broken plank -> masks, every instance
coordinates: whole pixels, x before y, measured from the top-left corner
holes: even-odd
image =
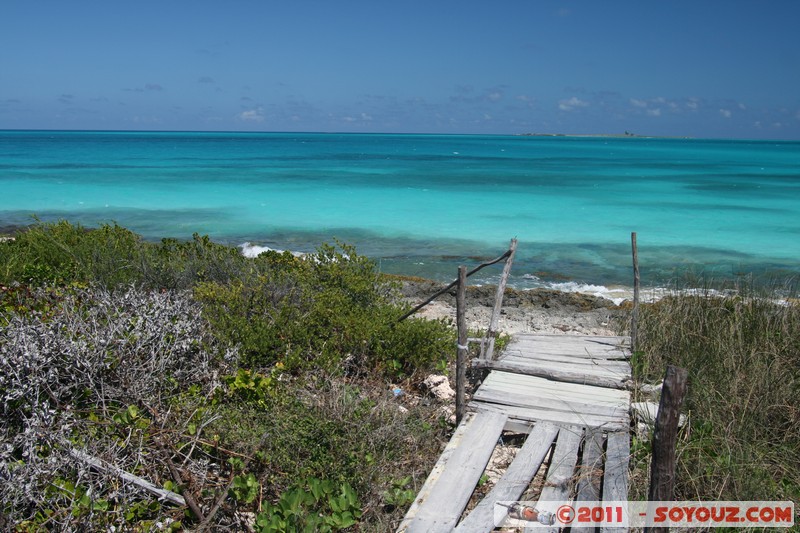
[[[524,444],[503,476],[492,489],[457,527],[455,531],[459,533],[472,533],[493,531],[495,527],[495,508],[497,502],[518,501],[539,469],[555,438],[558,433],[558,428],[551,424],[540,421],[531,431]]]
[[[434,475],[433,471],[426,482],[426,486],[415,501],[419,504],[405,529],[400,529],[409,532],[448,532],[452,530],[468,502],[480,477],[483,472],[506,422],[506,416],[498,412],[479,410],[470,420],[468,425],[453,449],[446,466]]]
[[[546,511],[554,514],[561,505],[570,503],[570,497],[578,455],[579,446],[583,435],[583,429],[575,427],[561,427],[543,489],[536,507],[540,511]]]
[[[603,486],[603,502],[616,502],[628,500],[628,472],[630,453],[630,437],[628,431],[619,431],[617,432],[609,433],[607,441],[605,467]],[[627,528],[603,527],[601,532],[622,532]]]

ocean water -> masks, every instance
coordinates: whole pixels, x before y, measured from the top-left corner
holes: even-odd
[[[151,239],[167,237],[190,238],[195,231],[221,242],[306,252],[334,239],[355,245],[360,253],[376,258],[382,271],[452,280],[458,264],[473,265],[502,254],[513,237],[520,241],[510,284],[518,287],[595,285],[599,291],[632,284],[630,232],[636,232],[643,285],[657,288],[688,276],[727,281],[751,274],[781,283],[800,275],[800,142],[583,137],[246,133],[177,133],[0,131],[0,225],[28,225],[34,214],[43,220],[66,219],[89,226],[113,220]],[[475,283],[496,281],[500,267],[482,270]]]

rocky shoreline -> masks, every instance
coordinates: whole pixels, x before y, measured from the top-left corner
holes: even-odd
[[[629,308],[625,304],[617,305],[610,300],[598,296],[547,289],[518,290],[506,288],[499,324],[500,331],[507,334],[520,333],[604,335],[616,335],[629,315]],[[466,297],[467,310],[465,314],[469,330],[485,330],[488,326],[495,300],[496,286],[468,286]],[[404,300],[413,305],[419,304],[446,285],[435,280],[401,280],[401,293]],[[414,316],[436,319],[456,319],[455,288],[435,300],[419,311]]]

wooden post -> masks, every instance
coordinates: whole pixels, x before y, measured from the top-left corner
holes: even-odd
[[[631,234],[634,281],[634,287],[633,304],[631,328],[631,351],[634,352],[638,349],[638,327],[639,305],[639,293],[640,277],[638,259],[637,236],[636,232],[632,232]]]
[[[680,411],[687,390],[688,370],[670,365],[666,370],[658,412],[655,423],[652,450],[651,477],[648,497],[648,501],[670,501],[674,499],[675,463],[675,451]],[[650,528],[645,531],[655,532],[660,531],[666,531],[667,528]]]
[[[466,307],[466,285],[467,281],[466,266],[461,265],[458,270],[458,280],[456,300],[457,328],[458,333],[456,367],[456,424],[459,425],[463,418],[465,410],[466,367],[468,346],[468,334],[465,315]]]
[[[508,258],[506,260],[496,293],[495,303],[487,333],[487,339],[485,351],[481,354],[482,358],[488,361],[492,361],[496,335],[498,334],[499,320],[504,293],[512,265],[517,245],[517,239],[512,239],[510,245]]]

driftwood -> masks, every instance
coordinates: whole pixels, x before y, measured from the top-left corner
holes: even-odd
[[[104,473],[112,474],[153,494],[157,495],[159,500],[165,500],[180,506],[186,507],[186,501],[182,495],[159,487],[140,477],[123,470],[116,466],[79,450],[72,448],[68,448],[69,454],[74,458]]]

